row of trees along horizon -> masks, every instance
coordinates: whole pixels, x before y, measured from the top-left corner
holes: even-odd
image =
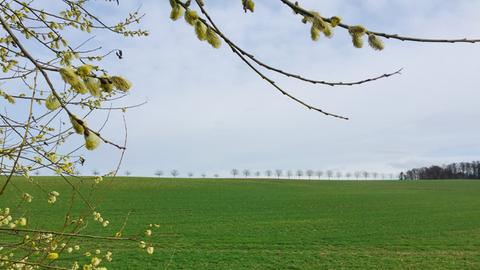
[[[447,179],[480,179],[480,161],[473,161],[471,162],[467,162],[453,163],[446,165],[438,166],[436,165],[428,167],[416,168],[409,170],[405,172],[401,172],[399,178],[402,180],[408,180]]]
[[[473,161],[471,162],[465,162],[453,163],[446,165],[433,165],[428,167],[414,168],[398,174],[392,173],[383,173],[363,171],[347,172],[328,170],[324,171],[320,170],[285,170],[279,169],[262,171],[245,169],[241,170],[233,168],[227,178],[260,178],[293,179],[348,179],[365,180],[369,179],[412,180],[458,179],[480,179],[480,161]],[[176,178],[181,176],[202,178],[212,177],[217,178],[225,176],[218,173],[210,174],[204,173],[196,174],[191,171],[183,175],[178,169],[173,169],[169,171],[156,170],[154,174],[158,177],[172,177]],[[100,171],[95,169],[91,172],[95,176],[101,175]],[[124,172],[124,176],[132,176],[132,173],[129,169]],[[40,175],[40,171],[36,170],[35,175]]]
[[[169,171],[158,170],[153,174],[158,177],[173,177],[175,178],[183,176],[190,178],[204,178],[211,177],[218,178],[222,177],[227,178],[260,178],[293,179],[354,179],[358,180],[363,179],[363,180],[370,179],[384,179],[399,180],[399,174],[389,173],[383,173],[363,171],[347,172],[346,173],[339,171],[328,170],[324,171],[320,170],[287,170],[285,171],[281,169],[260,171],[256,170],[257,171],[246,169],[241,170],[237,169],[232,169],[229,175],[227,176],[216,173],[211,174],[203,173],[197,174],[191,171],[183,175],[179,170],[173,169]],[[93,177],[102,175],[100,171],[95,168],[92,172]],[[125,176],[134,176],[131,170],[127,170],[122,174]],[[40,171],[38,170],[34,172],[35,177],[42,175]],[[82,175],[82,173],[77,171],[75,175]]]
[[[344,173],[339,171],[328,170],[324,171],[320,170],[287,170],[285,171],[281,169],[260,171],[258,170],[254,171],[247,169],[240,170],[238,169],[231,169],[229,177],[238,178],[269,178],[286,179],[284,178],[293,179],[324,179],[322,178],[332,179],[398,179],[398,175],[391,173],[383,173],[362,171],[348,172]],[[157,170],[154,174],[158,177],[166,177],[171,176],[175,178],[181,176],[180,171],[174,169],[166,173],[162,170]],[[185,175],[189,177],[200,177],[205,178],[209,176],[205,173],[197,174],[193,172],[189,172]],[[216,178],[224,177],[216,172],[215,174],[210,175]],[[124,174],[127,176],[133,175],[128,169]]]

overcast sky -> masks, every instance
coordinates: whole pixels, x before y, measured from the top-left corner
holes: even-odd
[[[168,170],[177,169],[184,175],[189,172],[227,175],[232,168],[257,170],[274,169],[312,169],[349,171],[362,170],[385,172],[395,172],[417,166],[479,159],[480,146],[479,103],[479,46],[468,44],[458,45],[405,43],[385,40],[386,48],[383,52],[353,48],[348,33],[337,28],[331,41],[323,38],[318,42],[311,42],[308,27],[279,1],[257,0],[255,13],[244,14],[240,0],[222,1],[206,0],[206,7],[223,31],[237,44],[269,64],[316,79],[338,81],[357,80],[404,68],[402,75],[355,87],[331,87],[312,85],[267,73],[289,92],[320,108],[350,117],[349,121],[334,119],[306,109],[286,98],[258,77],[224,45],[218,51],[197,40],[192,28],[182,20],[173,23],[169,18],[169,1],[145,0],[141,1],[121,1],[120,7],[111,8],[101,13],[109,19],[118,18],[139,6],[146,16],[140,27],[150,30],[150,37],[138,39],[125,39],[107,34],[97,36],[96,42],[102,43],[104,47],[123,49],[124,60],[108,59],[106,63],[112,73],[123,74],[135,84],[127,103],[149,101],[146,105],[128,111],[128,149],[121,171],[129,170],[135,175],[153,175],[156,169]],[[299,4],[327,16],[340,15],[347,24],[362,24],[371,30],[412,36],[453,38],[462,37],[480,37],[480,1],[400,0],[322,0],[304,0]],[[120,153],[105,144],[95,155],[87,154],[87,162],[82,171],[89,174],[95,167],[103,171],[111,168]],[[123,130],[118,115],[104,131],[120,143]]]

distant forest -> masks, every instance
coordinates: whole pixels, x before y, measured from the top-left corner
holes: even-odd
[[[409,180],[432,179],[480,179],[480,161],[474,161],[472,162],[467,162],[453,163],[448,165],[438,166],[434,166],[419,168],[415,168],[405,172],[400,173],[400,180]]]

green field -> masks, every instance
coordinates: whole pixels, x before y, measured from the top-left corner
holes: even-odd
[[[151,256],[115,242],[98,242],[103,251],[114,245],[121,245],[121,252],[114,253],[114,261],[109,269],[480,269],[480,181],[301,181],[156,179],[150,178],[118,178],[112,183],[102,183],[97,193],[101,199],[99,209],[113,224],[107,231],[114,233],[129,210],[133,211],[130,217],[127,232],[141,231],[145,224],[160,223],[162,228],[152,237],[156,243],[156,252]],[[66,209],[69,196],[67,186],[58,178],[41,178],[42,186],[61,192],[60,201],[52,207],[42,200],[37,200],[31,213],[42,218],[29,226],[60,224],[61,220],[54,213]],[[0,206],[12,204],[19,193],[10,186],[9,195],[0,197]],[[38,198],[42,197],[34,188],[19,179],[15,179],[16,188],[27,190]],[[100,225],[91,223],[86,232],[100,230]]]

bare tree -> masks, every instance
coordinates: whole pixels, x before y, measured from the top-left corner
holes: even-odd
[[[96,168],[95,170],[94,168],[93,173],[94,176],[98,176],[100,173]]]
[[[126,176],[130,176],[131,175],[131,171],[127,170],[126,169],[125,174]]]
[[[360,171],[356,171],[355,170],[354,175],[357,181],[358,179],[359,181],[359,177],[360,177],[362,173]]]
[[[296,177],[297,175],[298,179],[302,179],[300,178],[302,177],[304,173],[303,174],[303,170],[299,169],[296,171]]]
[[[203,173],[201,174],[202,178],[206,178],[207,175],[205,174],[207,173]]]
[[[336,173],[336,177],[337,179],[341,179],[342,177],[342,172],[338,171]]]
[[[265,173],[265,177],[266,175],[269,179],[272,175],[272,171],[270,170],[266,170]]]
[[[251,174],[250,170],[246,169],[245,168],[242,172],[242,173],[246,179],[247,178],[251,175]]]
[[[40,175],[40,171],[38,170],[37,169],[34,173],[35,176],[39,176]]]
[[[277,179],[281,179],[279,178],[283,175],[283,171],[280,169],[276,169],[275,172],[275,176],[276,174]]]
[[[348,180],[349,179],[352,177],[352,173],[348,172],[345,174],[345,176]]]
[[[219,174],[214,174],[214,177],[217,178],[219,177]]]
[[[318,169],[315,173],[315,174],[319,180],[320,178],[321,180],[321,178],[323,175],[323,171],[319,170]]]
[[[362,175],[366,181],[367,178],[368,180],[369,174],[370,176],[369,172],[365,171],[364,172],[363,170]]]
[[[194,174],[193,172],[189,172],[188,175],[189,178],[191,178],[195,175]]]
[[[374,179],[377,179],[378,175],[379,175],[378,172],[372,172],[371,174]]]
[[[327,170],[327,172],[326,173],[329,180],[333,177],[334,174],[332,170]]]
[[[260,179],[261,173],[260,171],[256,171],[255,174],[255,175],[258,179],[259,177]]]
[[[157,170],[155,173],[155,175],[158,177],[160,177],[165,173],[161,170]]]
[[[234,169],[231,170],[231,173],[234,178],[237,178],[235,177],[239,174],[239,170],[234,168]]]
[[[292,175],[293,177],[293,173],[290,169],[289,171],[288,169],[287,174],[288,179],[291,179]]]
[[[170,171],[170,174],[175,178],[179,175],[179,171],[175,169],[174,169]]]

